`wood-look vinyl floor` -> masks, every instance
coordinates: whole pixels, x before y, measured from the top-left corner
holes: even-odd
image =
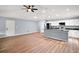
[[[3,53],[74,53],[72,52],[76,53],[74,52],[78,53],[79,51],[79,39],[77,38],[69,38],[68,42],[60,41],[57,40],[44,37],[44,35],[40,33],[32,33],[34,34],[30,34],[26,35],[28,34],[19,36],[4,38],[0,38],[0,52]]]

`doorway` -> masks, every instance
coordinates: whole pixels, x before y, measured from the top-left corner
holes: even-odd
[[[15,33],[15,20],[11,20],[7,19],[6,22],[6,36],[13,36]]]

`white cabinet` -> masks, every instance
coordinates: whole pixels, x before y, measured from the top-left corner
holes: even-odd
[[[70,25],[75,26],[79,26],[79,19],[74,19],[76,20],[70,20]]]
[[[52,26],[58,26],[60,22],[65,22],[65,25],[70,25],[70,20],[60,20],[56,21],[52,21],[48,23],[51,23]]]
[[[70,38],[71,37],[75,37],[79,38],[79,30],[70,30],[69,33]]]
[[[53,23],[51,24],[55,26],[59,25],[60,22],[65,22],[66,25],[77,26],[79,26],[79,19],[67,19],[65,20],[59,20],[53,21],[49,21],[49,23]]]

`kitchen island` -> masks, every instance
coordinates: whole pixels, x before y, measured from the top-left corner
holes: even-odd
[[[74,31],[78,31],[79,30],[79,26],[51,26],[48,28],[45,27],[44,32],[45,37],[51,38],[64,41],[68,41],[69,33],[69,31],[73,30]]]
[[[70,31],[65,31],[56,29],[52,29],[46,30],[45,28],[44,33],[45,37],[52,38],[59,40],[68,41],[68,32]]]

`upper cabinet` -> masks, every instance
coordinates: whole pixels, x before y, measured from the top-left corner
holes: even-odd
[[[60,20],[52,21],[48,21],[46,22],[51,23],[52,26],[58,26],[60,22],[65,22],[65,25],[68,26],[79,26],[79,19],[71,19],[67,20]]]
[[[72,19],[74,20],[70,20],[70,25],[75,26],[79,26],[79,19]]]

